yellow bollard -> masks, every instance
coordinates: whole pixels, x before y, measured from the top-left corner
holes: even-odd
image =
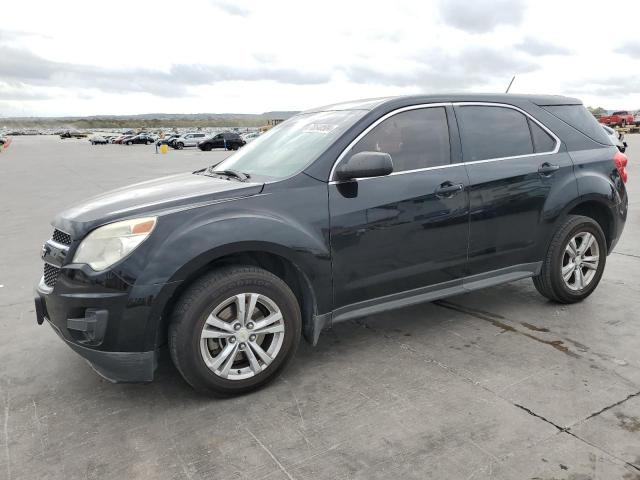
[[[164,144],[163,143],[160,147],[160,151],[162,154],[166,154],[168,151],[168,145]]]

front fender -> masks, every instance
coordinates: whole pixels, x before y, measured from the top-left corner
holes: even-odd
[[[220,204],[205,206],[171,214],[163,217],[161,222],[163,234],[145,254],[134,287],[143,290],[151,284],[159,287],[149,313],[147,331],[157,330],[157,326],[167,302],[181,283],[216,260],[228,255],[245,252],[260,252],[278,255],[290,261],[304,277],[313,296],[317,313],[326,313],[332,309],[331,261],[328,234],[328,213],[326,183],[316,188],[305,188],[304,194],[296,201],[297,190],[260,194]]]

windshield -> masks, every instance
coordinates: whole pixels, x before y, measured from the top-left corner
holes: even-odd
[[[312,162],[349,128],[354,123],[367,112],[362,110],[316,112],[297,115],[271,129],[216,166],[214,170],[234,170],[254,176],[263,176],[278,179],[286,178],[300,171]]]

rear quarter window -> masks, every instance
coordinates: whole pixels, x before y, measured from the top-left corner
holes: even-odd
[[[534,120],[528,119],[534,146],[534,153],[541,153],[550,152],[554,150],[556,145],[556,140],[552,137],[538,125]]]
[[[597,142],[603,144],[608,145],[610,142],[601,126],[592,114],[582,105],[554,105],[550,106],[541,106],[547,111],[564,122],[588,137]]]

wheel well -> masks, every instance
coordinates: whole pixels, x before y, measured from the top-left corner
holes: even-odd
[[[607,244],[607,251],[609,251],[612,242],[613,218],[607,207],[596,201],[588,201],[575,206],[572,210],[568,212],[568,214],[579,215],[590,217],[598,223],[604,232]]]
[[[300,269],[291,261],[281,256],[268,252],[250,251],[248,252],[236,253],[218,258],[195,271],[188,276],[173,293],[163,310],[159,334],[159,344],[165,342],[171,314],[175,303],[188,288],[203,275],[217,268],[234,265],[249,265],[262,268],[282,279],[289,287],[296,297],[300,306],[304,333],[311,324],[315,310],[315,297],[312,289],[307,279]]]

